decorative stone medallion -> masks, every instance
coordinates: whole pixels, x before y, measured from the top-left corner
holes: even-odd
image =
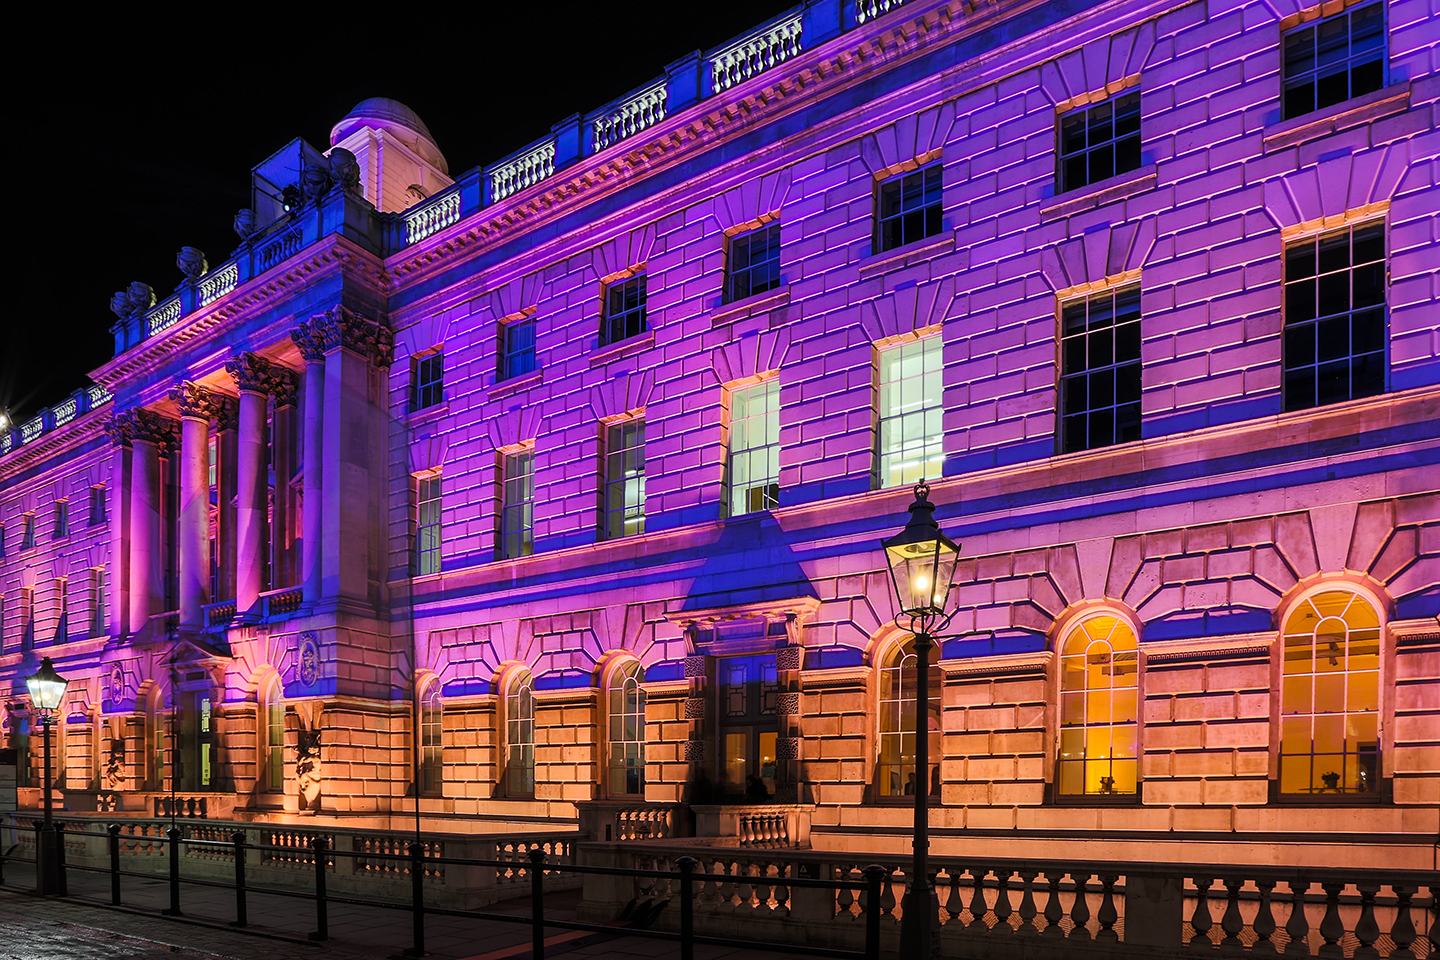
[[[306,686],[313,686],[318,677],[318,660],[319,656],[315,633],[307,631],[300,635],[298,654],[299,678],[302,684]]]
[[[115,664],[112,668],[108,680],[109,689],[112,701],[120,701],[123,697],[125,687],[124,672],[121,664]]]
[[[693,656],[687,656],[684,661],[684,675],[686,679],[702,679],[706,677],[705,658],[702,654]]]

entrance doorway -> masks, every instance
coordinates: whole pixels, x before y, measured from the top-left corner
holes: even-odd
[[[208,791],[213,789],[214,734],[213,697],[209,690],[185,692],[180,723],[180,742],[176,753],[181,759],[178,772],[178,789],[190,791]]]
[[[772,802],[776,788],[776,746],[778,735],[777,706],[779,687],[776,659],[774,653],[723,658],[718,663],[719,712],[718,735],[722,766],[719,793],[725,802]]]

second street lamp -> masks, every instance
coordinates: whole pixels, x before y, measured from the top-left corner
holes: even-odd
[[[42,792],[44,817],[37,853],[37,893],[44,895],[59,893],[59,875],[53,812],[51,747],[50,732],[52,716],[63,700],[68,681],[57,673],[50,658],[45,656],[38,671],[25,679],[33,707],[41,712],[44,738],[44,751]]]
[[[928,870],[930,772],[929,743],[930,656],[936,636],[954,615],[945,611],[960,547],[941,532],[933,516],[934,506],[928,499],[929,487],[923,480],[915,486],[909,521],[901,532],[882,542],[896,595],[896,622],[913,635],[917,675],[915,698],[915,764],[913,865],[902,907],[901,956],[923,958],[938,957],[938,941],[933,935],[938,917],[938,902]]]

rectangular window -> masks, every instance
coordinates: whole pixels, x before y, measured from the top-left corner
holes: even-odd
[[[54,515],[53,538],[57,540],[69,536],[68,511],[68,500],[57,500],[54,505]]]
[[[106,629],[104,599],[104,567],[92,568],[90,587],[90,600],[91,620],[89,634],[92,637],[106,636]]]
[[[726,483],[729,516],[737,516],[778,506],[779,484],[779,383],[775,378],[751,386],[732,389],[730,396],[730,425]]]
[[[497,560],[528,556],[533,553],[534,457],[532,447],[502,455],[502,492],[499,535],[497,539]]]
[[[499,325],[497,379],[503,382],[536,370],[535,322],[532,318],[526,317]]]
[[[68,638],[68,607],[67,580],[63,578],[56,578],[54,583],[56,610],[56,626],[53,643],[63,643]]]
[[[942,228],[942,167],[938,162],[901,176],[894,176],[880,182],[879,187],[876,245],[879,252],[890,250],[940,233]]]
[[[642,334],[647,331],[646,299],[646,278],[644,274],[613,283],[606,288],[605,309],[601,330],[601,345],[617,343]]]
[[[7,552],[6,529],[4,524],[0,522],[0,559],[5,559]]]
[[[105,488],[102,484],[90,487],[89,520],[89,526],[103,524],[106,520]],[[212,472],[213,470],[213,454],[212,456]],[[214,482],[212,477],[211,483],[212,487]]]
[[[937,335],[879,351],[879,399],[877,445],[877,488],[912,484],[927,477],[938,478],[942,473],[943,446],[941,368],[942,364],[942,341]]]
[[[35,619],[34,598],[34,588],[21,588],[20,593],[21,637],[22,649],[28,650],[33,648],[34,644]]]
[[[1137,91],[1068,112],[1059,118],[1059,149],[1057,153],[1057,192],[1061,193],[1079,188],[1138,168],[1141,163],[1140,95]]]
[[[414,575],[421,576],[440,572],[441,561],[441,476],[416,477],[415,498],[415,538]]]
[[[1355,7],[1287,31],[1283,38],[1283,119],[1297,117],[1381,89],[1384,85],[1386,42],[1383,3],[1372,3]]]
[[[1073,452],[1137,440],[1141,437],[1140,288],[1136,286],[1102,292],[1063,304],[1061,312],[1061,372],[1060,389],[1062,452]]]
[[[31,549],[36,546],[35,527],[35,514],[26,512],[23,516],[22,541],[21,546],[22,550]]]
[[[1374,222],[1311,238],[1286,246],[1284,269],[1284,409],[1297,410],[1383,393],[1385,389],[1386,363],[1386,275],[1384,222]]]
[[[416,358],[412,361],[411,378],[411,396],[410,407],[411,411],[418,411],[440,404],[443,400],[443,354],[438,352]]]
[[[602,481],[599,530],[602,539],[614,539],[645,532],[645,462],[644,458],[645,422],[639,418],[604,426],[604,469]]]
[[[780,223],[773,222],[765,226],[734,236],[730,241],[726,283],[725,302],[739,301],[780,287]]]

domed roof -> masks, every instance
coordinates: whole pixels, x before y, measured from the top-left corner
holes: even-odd
[[[413,110],[399,101],[391,98],[377,97],[361,101],[346,116],[333,126],[330,135],[330,145],[334,146],[357,130],[366,127],[384,129],[416,150],[419,154],[432,162],[448,175],[448,166],[427,126]]]

